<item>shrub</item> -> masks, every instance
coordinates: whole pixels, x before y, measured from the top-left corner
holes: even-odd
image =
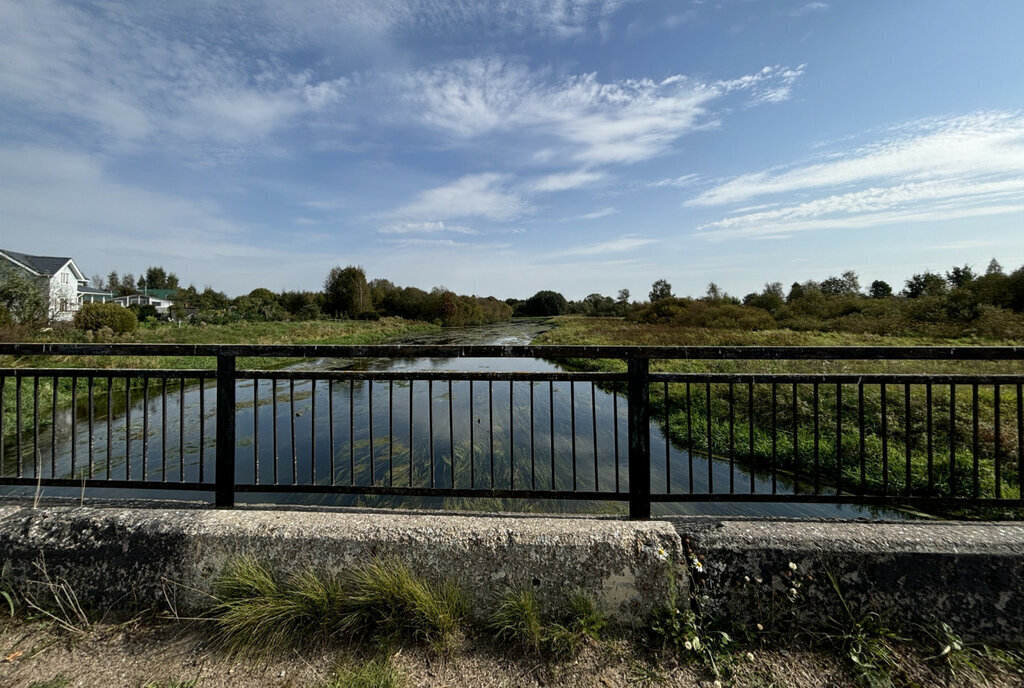
[[[87,303],[74,315],[74,326],[82,330],[99,330],[105,327],[110,328],[114,333],[119,334],[134,332],[138,326],[138,320],[133,312],[114,303]]]

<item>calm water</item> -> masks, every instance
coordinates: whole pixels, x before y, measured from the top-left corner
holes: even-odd
[[[237,482],[267,485],[296,483],[455,487],[614,491],[628,489],[626,399],[586,382],[491,382],[326,381],[244,380],[237,384]],[[69,408],[59,414],[54,448],[49,427],[41,433],[38,456],[29,437],[22,460],[30,477],[38,459],[43,477],[50,477],[52,456],[57,477],[79,477],[90,468],[96,478],[113,477],[164,481],[211,479],[214,475],[215,387],[174,381],[165,390],[151,385],[148,401],[134,390],[127,419],[123,395],[113,399],[111,419],[106,418],[106,397],[98,386],[91,434],[84,405],[73,425]],[[625,503],[540,501],[268,493],[238,494],[239,502],[624,513]],[[751,475],[725,461],[688,454],[685,449],[666,444],[660,425],[651,426],[652,492],[688,492],[707,492],[710,480],[716,492],[749,490]],[[435,371],[557,371],[559,365],[538,359],[325,359],[305,361],[297,370]],[[901,512],[837,505],[704,503],[654,504],[653,513],[850,518],[901,518]],[[455,329],[403,339],[408,344],[528,344],[545,326],[527,321],[491,326]],[[210,498],[208,494],[153,490],[131,494],[127,491],[88,488],[86,497]],[[770,476],[754,475],[755,492],[771,492]],[[7,476],[15,472],[16,455],[7,447],[3,469]],[[47,488],[45,495],[78,496],[81,490]],[[5,488],[8,494],[32,494],[34,489]],[[794,486],[780,479],[779,493],[791,493]]]

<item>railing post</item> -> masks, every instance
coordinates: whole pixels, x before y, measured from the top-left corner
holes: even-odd
[[[650,518],[650,411],[649,388],[649,359],[631,357],[627,360],[628,370],[628,383],[627,398],[628,402],[629,480],[629,519],[634,520],[646,520]]]
[[[229,508],[234,507],[235,461],[235,447],[236,365],[236,358],[232,355],[218,354],[217,359],[217,384],[216,435],[215,506]]]

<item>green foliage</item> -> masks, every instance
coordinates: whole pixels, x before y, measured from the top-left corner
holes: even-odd
[[[36,327],[40,326],[48,320],[49,298],[46,281],[37,279],[14,267],[7,265],[5,260],[5,265],[0,265],[0,306],[6,313],[12,323]]]
[[[521,315],[535,317],[560,315],[566,312],[568,304],[564,296],[557,292],[546,290],[542,290],[533,295],[522,304],[516,314]]]
[[[73,321],[75,327],[84,331],[97,331],[103,328],[108,328],[117,334],[133,333],[138,327],[138,320],[135,314],[128,309],[113,303],[86,303],[75,315]]]
[[[353,318],[363,312],[372,310],[373,306],[364,270],[360,267],[354,266],[343,267],[333,267],[324,281],[324,304],[323,309],[326,314],[333,317],[348,317]]]
[[[770,314],[760,308],[737,305],[723,301],[712,302],[670,297],[657,300],[634,311],[628,317],[643,323],[654,324],[665,324],[683,327],[694,327],[714,329],[730,329],[753,330],[773,329],[777,326]]]
[[[28,688],[64,688],[71,684],[71,679],[62,673],[60,673],[53,678],[48,680],[34,681],[28,684]]]
[[[545,614],[532,590],[525,588],[506,591],[490,618],[489,626],[499,641],[511,642],[529,651],[558,659],[575,655],[587,641],[599,641],[607,623],[605,615],[595,606],[590,598],[578,592],[570,596],[564,607],[551,614]]]
[[[651,302],[654,302],[665,299],[673,298],[672,289],[671,284],[662,278],[653,282],[649,297]]]
[[[339,667],[329,681],[322,688],[400,688],[406,684],[404,676],[392,663],[387,656],[358,662],[352,665]]]

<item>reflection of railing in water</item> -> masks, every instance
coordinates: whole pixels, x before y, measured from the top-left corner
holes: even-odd
[[[800,360],[1022,360],[1024,351],[1011,347],[946,348],[704,347],[288,346],[82,345],[0,344],[0,355],[215,356],[216,370],[0,369],[0,484],[213,491],[217,506],[232,506],[236,493],[300,493],[568,500],[629,501],[631,517],[648,517],[651,502],[712,501],[838,503],[949,508],[970,506],[1018,507],[1022,506],[1024,417],[1021,375],[912,374],[850,375],[650,372],[651,359]],[[283,371],[237,370],[238,356],[342,358],[468,358],[621,359],[627,372]],[[652,455],[652,423],[670,438]]]

